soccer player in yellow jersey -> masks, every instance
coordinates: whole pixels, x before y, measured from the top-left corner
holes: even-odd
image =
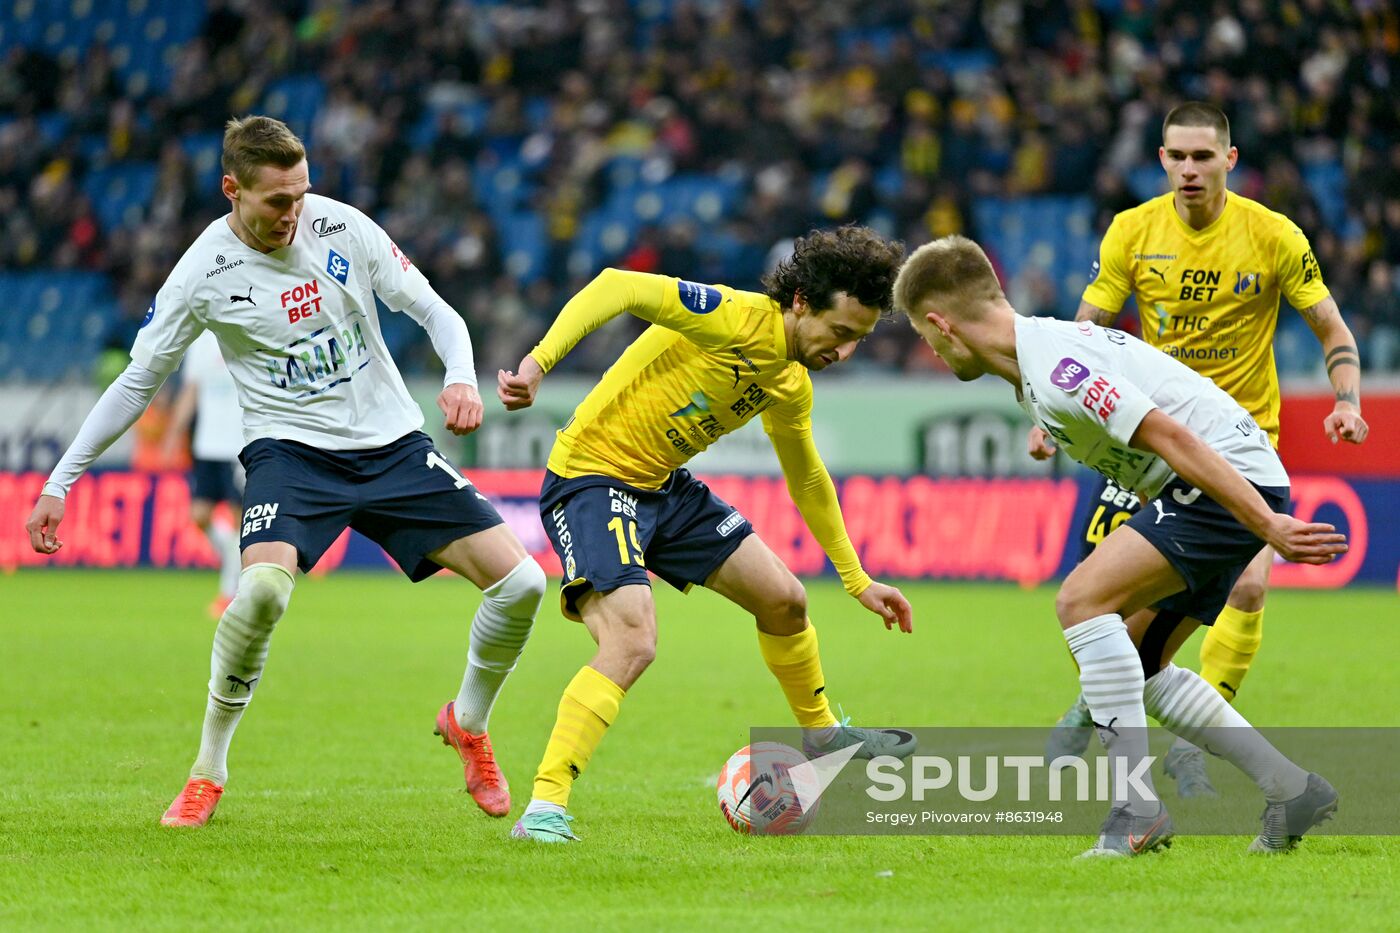
[[[647,570],[681,590],[703,584],[755,616],[760,650],[802,728],[806,753],[816,756],[861,742],[858,756],[909,756],[915,745],[909,732],[855,728],[837,721],[828,705],[815,631],[808,619],[804,588],[738,512],[717,497],[682,465],[723,436],[761,417],[802,518],[835,566],[848,593],[891,627],[912,631],[912,608],[898,589],[870,580],[847,536],[835,489],[812,439],[810,372],[847,359],[892,305],[892,287],[904,250],[866,228],[851,226],[798,239],[794,254],[765,279],[766,295],[637,272],[607,269],[567,303],[546,335],[514,373],[500,372],[497,392],[508,410],[531,405],[542,377],[584,336],[625,311],[653,324],[622,353],[560,431],[549,459],[540,501],[543,523],[565,572],[560,596],[565,616],[585,623],[599,650],[566,687],[535,782],[532,801],[511,834],[544,842],[574,841],[565,810],[573,787],[618,711],[624,695],[655,657],[656,616]]]
[[[1332,442],[1363,443],[1369,431],[1360,411],[1360,366],[1355,341],[1325,283],[1306,236],[1287,217],[1227,190],[1226,177],[1238,160],[1226,116],[1212,105],[1190,101],[1173,109],[1164,120],[1160,160],[1173,190],[1116,216],[1104,236],[1095,275],[1084,291],[1076,319],[1109,326],[1131,293],[1136,296],[1145,340],[1209,378],[1244,407],[1278,447],[1280,396],[1272,346],[1281,296],[1298,309],[1322,345],[1336,404],[1321,426]],[[1266,546],[1233,584],[1227,604],[1209,629],[1200,652],[1201,675],[1232,702],[1260,644],[1264,603],[1274,551]],[[1180,796],[1214,796],[1200,750],[1180,739],[1163,762],[1167,773],[1177,779]],[[1105,484],[1090,515],[1084,541],[1087,550],[1131,515],[1138,505],[1128,494]],[[1082,695],[1055,727],[1047,754],[1079,754],[1088,745],[1091,722]],[[1030,429],[1030,455],[1043,460],[1055,452],[1039,427]]]

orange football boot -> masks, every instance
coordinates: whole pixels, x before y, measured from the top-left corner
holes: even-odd
[[[161,825],[173,827],[202,827],[211,819],[224,788],[210,780],[191,778],[161,818]]]
[[[207,606],[207,613],[212,620],[219,621],[226,610],[232,601],[232,597],[219,595]]]
[[[454,702],[450,701],[439,711],[433,733],[442,737],[443,743],[456,749],[463,762],[467,790],[480,808],[492,817],[502,817],[508,814],[511,804],[508,785],[495,760],[488,732],[475,735],[466,731],[459,726],[454,713]]]

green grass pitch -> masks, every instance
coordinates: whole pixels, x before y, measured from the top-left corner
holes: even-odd
[[[506,837],[523,804],[563,686],[592,651],[584,629],[561,619],[551,593],[525,656],[497,706],[491,730],[517,805],[509,820],[489,820],[465,796],[455,755],[431,734],[435,712],[457,689],[476,592],[464,581],[437,578],[415,587],[387,574],[301,579],[276,636],[266,677],[232,747],[230,784],[213,823],[200,831],[163,831],[157,818],[182,783],[197,743],[213,624],[202,615],[214,583],[208,575],[147,572],[23,572],[0,581],[0,929],[445,929],[464,921],[490,929],[953,928],[1393,928],[1400,913],[1399,842],[1389,838],[1312,837],[1291,857],[1247,858],[1244,837],[1179,837],[1171,851],[1126,862],[1074,862],[1088,837],[744,838],[729,831],[716,806],[712,778],[752,725],[790,723],[780,692],[763,666],[749,620],[712,594],[658,590],[660,643],[657,662],[633,690],[573,798],[582,845],[543,848]],[[892,635],[830,581],[811,584],[811,614],[820,630],[830,695],[858,721],[920,725],[1031,725],[1052,722],[1075,691],[1075,677],[1052,616],[1053,592],[992,585],[918,584],[905,588],[918,614],[913,636]],[[1264,650],[1242,693],[1241,708],[1261,725],[1400,725],[1395,593],[1378,590],[1272,594]]]

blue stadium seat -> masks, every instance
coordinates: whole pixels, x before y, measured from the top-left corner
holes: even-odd
[[[573,262],[597,270],[613,263],[630,249],[636,238],[640,225],[632,214],[615,206],[593,210],[584,218],[574,242]]]
[[[525,283],[533,282],[544,273],[547,251],[547,241],[544,218],[535,213],[517,213],[509,216],[500,226],[500,234],[507,272]]]
[[[904,188],[905,178],[901,165],[895,160],[877,168],[874,173],[874,186],[880,197],[886,200],[894,200],[901,196]]]
[[[222,174],[221,158],[222,152],[222,134],[215,132],[192,134],[181,137],[180,144],[190,160],[194,173],[195,190],[202,193],[212,191],[218,187]]]
[[[42,381],[67,377],[85,378],[90,372],[104,335],[118,315],[111,281],[99,273],[68,271],[0,272],[0,379],[14,374]]]
[[[1285,301],[1280,310],[1279,321],[1275,336],[1274,348],[1276,365],[1281,375],[1298,375],[1307,374],[1322,367],[1322,356],[1318,351],[1316,339],[1300,315],[1288,311]]]
[[[551,99],[545,96],[530,96],[525,101],[523,109],[527,124],[534,130],[541,130],[547,128],[552,117],[554,104]]]
[[[1316,202],[1328,227],[1336,231],[1343,231],[1348,226],[1346,200],[1346,178],[1345,169],[1340,160],[1329,159],[1306,162],[1302,165],[1303,179]]]
[[[866,28],[850,28],[842,30],[836,37],[838,48],[843,55],[849,55],[856,46],[862,43],[872,46],[879,55],[887,56],[900,31],[892,27],[868,27]]]
[[[1030,263],[1040,267],[1058,286],[1058,306],[1063,309],[1076,307],[1097,247],[1092,231],[1092,200],[1086,196],[1035,196],[1001,200],[984,198],[973,205],[973,220],[978,234],[1000,264],[1008,280],[1016,278]]]
[[[643,184],[642,175],[644,160],[641,156],[626,154],[613,156],[609,161],[604,169],[611,190],[630,190]]]
[[[996,61],[995,54],[989,49],[972,49],[968,50],[922,51],[918,57],[920,68],[936,68],[952,74],[985,72],[995,67]]]
[[[305,141],[310,142],[313,121],[325,97],[324,85],[318,77],[311,75],[299,75],[285,78],[270,85],[263,99],[263,109],[265,113],[283,120]]]
[[[35,121],[38,127],[39,133],[46,143],[51,145],[57,143],[67,132],[70,122],[67,115],[58,111],[54,111],[38,115]]]
[[[102,133],[89,133],[83,135],[78,141],[78,152],[91,163],[100,164],[107,160],[109,153],[109,145],[107,136]]]
[[[1138,166],[1129,171],[1126,181],[1129,189],[1137,199],[1145,201],[1158,196],[1169,190],[1169,184],[1165,173],[1157,162]]]
[[[154,163],[124,163],[89,171],[82,184],[83,190],[91,200],[99,222],[106,230],[113,230],[125,225],[129,214],[142,217],[154,193],[158,169]]]
[[[483,131],[490,109],[490,104],[482,99],[454,104],[446,107],[434,106],[426,107],[418,123],[409,130],[409,139],[414,148],[423,149],[432,145],[438,139],[441,120],[444,114],[450,113],[458,119],[471,136],[479,135]]]

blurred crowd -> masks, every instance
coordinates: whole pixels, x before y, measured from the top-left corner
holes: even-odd
[[[641,227],[615,260],[632,268],[750,287],[804,230],[851,221],[869,222],[912,246],[952,231],[978,236],[971,205],[980,198],[1052,194],[1093,196],[1095,240],[1115,212],[1139,202],[1128,186],[1132,171],[1154,163],[1163,114],[1184,98],[1214,101],[1230,115],[1242,162],[1230,187],[1288,215],[1304,229],[1372,369],[1400,369],[1400,17],[1388,0],[1243,0],[1227,3],[1126,0],[560,0],[532,4],[409,0],[210,0],[199,38],[178,48],[170,87],[131,86],[101,43],[71,61],[16,47],[0,68],[0,194],[0,266],[82,268],[110,272],[132,328],[183,248],[226,206],[216,186],[199,186],[181,135],[219,131],[227,117],[256,110],[270,85],[290,74],[316,74],[326,93],[308,128],[315,190],[355,204],[377,218],[471,325],[481,373],[516,364],[570,294],[595,271],[570,260],[582,219],[607,197],[613,158],[634,155],[651,178],[698,171],[741,181],[743,196],[729,216]],[[501,229],[479,190],[483,170],[506,157],[523,159],[535,172],[528,206],[543,215],[550,249],[542,274],[524,282],[508,262]],[[92,159],[77,142],[92,133],[106,136],[104,160],[148,160],[159,166],[154,196],[123,228],[104,229],[80,185]],[[937,368],[906,326],[882,325],[857,357],[866,371]],[[1017,299],[1034,313],[1072,315],[1076,304],[1051,282],[1009,282]],[[599,371],[635,331],[634,325],[606,329],[583,343],[569,365]],[[1343,178],[1341,210],[1320,204],[1304,176],[1319,163],[1338,166]],[[431,348],[420,338],[406,348],[405,370],[430,365]],[[36,118],[56,110],[69,117],[59,138],[46,138]],[[450,104],[461,100],[486,105],[482,126],[469,125]],[[706,249],[707,238],[720,232],[739,247],[720,254]],[[413,130],[435,112],[443,115],[421,146]]]

